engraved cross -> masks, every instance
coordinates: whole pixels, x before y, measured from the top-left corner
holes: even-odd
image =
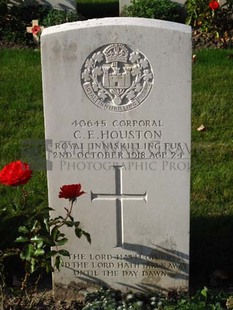
[[[96,200],[103,200],[116,201],[116,234],[117,238],[116,247],[122,247],[124,243],[124,235],[123,214],[123,201],[126,200],[136,201],[137,200],[142,200],[147,201],[147,191],[143,194],[124,194],[123,191],[122,176],[122,172],[123,166],[112,166],[115,170],[115,193],[111,194],[103,193],[93,193],[91,190],[91,201]]]

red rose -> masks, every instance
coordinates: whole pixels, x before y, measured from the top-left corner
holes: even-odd
[[[32,30],[32,34],[36,35],[41,32],[41,27],[37,25],[35,25],[34,27],[33,25],[31,32]]]
[[[215,10],[219,8],[220,5],[219,5],[218,1],[214,0],[210,2],[209,5],[209,6],[211,10]]]
[[[0,171],[0,183],[10,186],[16,186],[26,184],[31,177],[32,173],[32,172],[29,167],[29,165],[18,160],[7,165]]]
[[[81,190],[81,184],[73,184],[69,185],[64,185],[60,188],[59,197],[59,198],[63,198],[68,199],[72,201],[75,201],[77,197],[78,197],[84,194],[86,192],[82,191]]]

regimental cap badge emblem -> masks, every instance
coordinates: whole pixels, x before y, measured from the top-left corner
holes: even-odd
[[[125,44],[115,43],[100,47],[88,56],[83,65],[81,72],[81,83],[84,91],[90,101],[100,108],[114,112],[123,112],[131,110],[142,104],[149,94],[153,84],[154,78],[152,69],[148,59],[139,51]]]

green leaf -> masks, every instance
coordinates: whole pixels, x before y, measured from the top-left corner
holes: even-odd
[[[64,239],[57,240],[56,243],[57,246],[61,246],[68,242],[68,239],[66,238],[62,238]]]
[[[29,244],[25,246],[22,251],[20,255],[20,256],[22,260],[30,261],[32,257],[33,253],[34,255],[34,250],[35,250],[33,245],[31,244]]]
[[[58,253],[64,256],[70,257],[70,253],[66,250],[62,249],[64,250],[59,250]]]
[[[60,220],[64,220],[65,219],[61,216],[59,216],[53,219],[50,219],[50,222],[54,222],[59,221],[60,223]]]
[[[18,232],[25,234],[29,233],[29,231],[27,227],[25,226],[21,226],[18,228]]]
[[[81,229],[76,227],[75,229],[75,233],[78,238],[81,238],[83,234],[86,238],[87,238],[87,240],[91,245],[91,238],[90,234],[86,232]]]
[[[205,297],[206,299],[208,294],[208,289],[209,288],[205,287],[201,290],[201,295]]]
[[[80,221],[77,221],[74,223],[76,228],[78,228],[80,224]]]
[[[44,218],[44,222],[46,229],[47,232],[49,232],[49,220],[46,218]]]
[[[41,256],[45,254],[45,251],[42,249],[38,249],[34,252],[34,256]]]
[[[33,273],[35,270],[35,265],[36,261],[33,257],[31,260],[31,264],[30,273]]]
[[[33,237],[29,240],[36,243],[38,243],[43,242],[43,238],[39,236],[37,236],[37,235]]]
[[[74,224],[74,222],[70,221],[65,221],[64,224],[65,224],[69,227],[72,227]]]
[[[23,242],[27,242],[30,240],[28,238],[24,236],[19,236],[21,237],[17,237],[15,241],[16,242],[20,242],[25,243]]]
[[[90,234],[84,231],[83,230],[83,234],[86,238],[87,240],[91,245],[91,238]]]
[[[62,264],[62,260],[60,256],[56,256],[55,261],[54,267],[55,267],[59,272]]]
[[[40,226],[39,222],[38,221],[37,219],[34,223],[32,228],[31,231],[32,233],[35,229],[36,231]]]
[[[36,261],[33,257],[30,261],[26,261],[25,266],[25,272],[30,273],[28,274],[32,274],[35,270]]]
[[[50,258],[54,256],[59,252],[57,251],[53,250],[51,251],[46,254],[46,258]]]
[[[37,243],[37,249],[40,249],[45,246],[44,245],[43,239],[42,241]]]
[[[56,240],[59,234],[59,231],[57,226],[56,226],[52,229],[51,234],[51,236],[53,241],[57,241]]]
[[[75,229],[75,233],[78,238],[82,238],[81,237],[83,233],[82,229],[76,227]]]
[[[49,238],[51,236],[47,237],[41,237],[43,241],[44,245],[51,246],[55,246],[55,242]]]

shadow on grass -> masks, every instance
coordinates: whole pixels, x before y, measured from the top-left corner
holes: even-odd
[[[214,217],[197,217],[191,219],[191,234],[190,243],[191,247],[190,252],[190,285],[191,289],[196,289],[205,286],[209,287],[214,286],[221,288],[232,286],[233,282],[233,216],[216,216]],[[213,278],[216,271],[220,271],[216,274],[216,278]]]

